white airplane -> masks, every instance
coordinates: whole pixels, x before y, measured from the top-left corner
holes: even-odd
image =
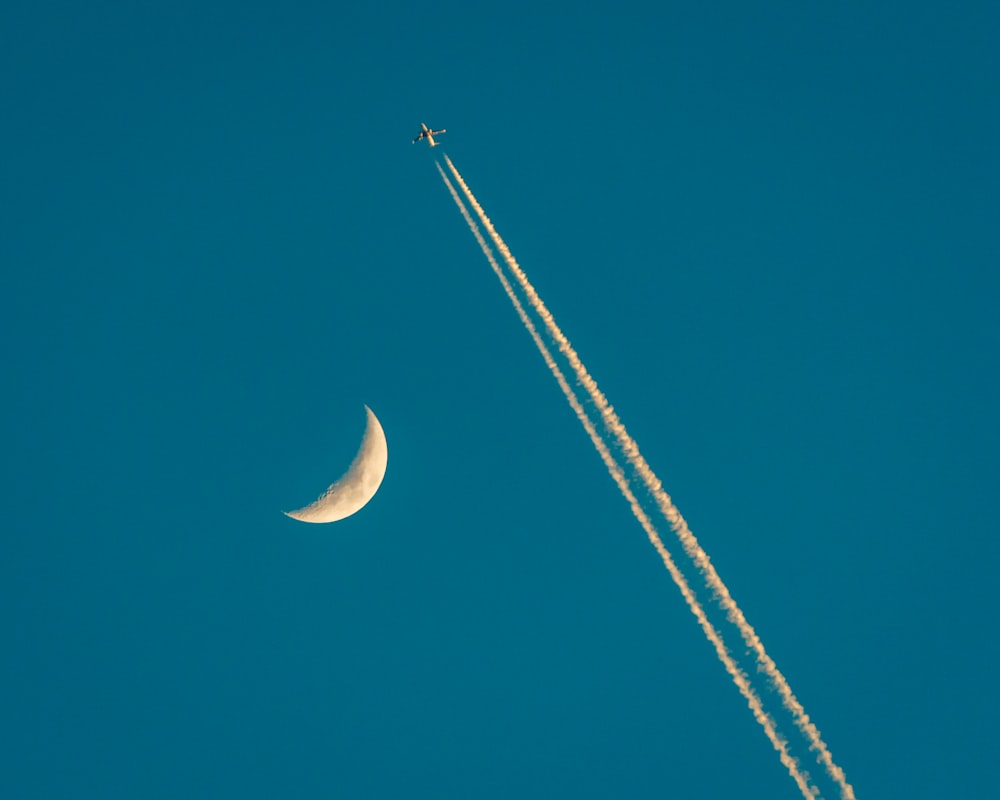
[[[433,137],[437,135],[443,134],[447,131],[444,129],[435,131],[430,129],[426,124],[422,123],[421,124],[422,131],[412,141],[413,145],[425,138],[428,142],[430,147],[434,147],[438,144]]]

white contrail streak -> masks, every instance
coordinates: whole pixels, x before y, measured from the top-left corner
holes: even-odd
[[[755,655],[759,670],[766,675],[781,697],[784,705],[791,713],[795,723],[809,741],[831,778],[838,783],[843,800],[855,800],[853,788],[847,781],[844,771],[836,764],[819,731],[793,693],[787,681],[765,650],[762,642],[739,608],[708,557],[670,497],[639,451],[637,444],[628,433],[610,404],[582,363],[579,357],[545,305],[450,159],[444,155],[445,161],[463,192],[535,311],[544,323],[547,332],[569,362],[577,378],[600,413],[606,429],[613,435],[629,463],[641,478],[680,541],[685,551],[703,574],[706,584],[715,594],[720,604]]]
[[[613,478],[679,589],[706,636],[714,647],[717,655],[745,699],[755,718],[762,728],[806,800],[819,800],[818,790],[810,786],[808,773],[800,769],[795,759],[788,753],[787,744],[777,732],[773,721],[763,708],[761,701],[745,675],[728,652],[721,638],[664,545],[651,521],[632,492],[623,471],[600,436],[523,307],[468,210],[440,165],[435,163],[451,195],[534,342]]]

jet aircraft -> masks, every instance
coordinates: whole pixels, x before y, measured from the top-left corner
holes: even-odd
[[[412,141],[413,145],[425,138],[428,142],[430,147],[433,147],[440,143],[434,141],[434,136],[442,134],[447,131],[444,129],[435,131],[430,129],[426,124],[422,123],[421,124],[422,131]]]

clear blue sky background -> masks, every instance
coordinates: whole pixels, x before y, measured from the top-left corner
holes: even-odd
[[[702,4],[352,4],[13,3],[0,12],[0,325],[4,364],[0,796],[7,798],[544,797],[799,798],[534,350],[432,166],[441,149],[451,155],[642,447],[863,798],[973,798],[995,790],[998,421],[998,13],[994,3]],[[362,434],[364,402],[382,419],[391,456],[383,489],[362,513],[332,526],[302,526],[278,513],[312,500],[349,462]],[[420,120],[449,131],[434,154],[409,144]]]

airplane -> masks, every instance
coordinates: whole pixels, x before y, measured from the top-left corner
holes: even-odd
[[[421,122],[422,131],[412,141],[413,145],[425,138],[428,142],[430,147],[435,147],[438,143],[432,137],[445,133],[445,129],[435,131],[430,129],[427,125]]]

